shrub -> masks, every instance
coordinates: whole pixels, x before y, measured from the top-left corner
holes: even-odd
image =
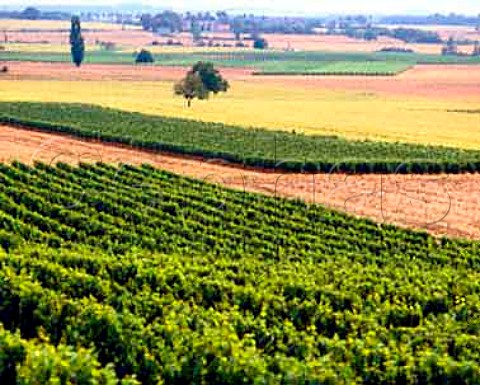
[[[108,42],[99,41],[98,44],[99,45],[104,49],[108,51],[112,51],[115,50],[116,46],[115,43],[106,41]]]
[[[153,56],[150,51],[143,49],[136,55],[135,63],[152,63],[155,61]]]
[[[262,38],[257,38],[254,40],[253,47],[256,49],[267,49],[268,47],[268,43],[266,39]]]

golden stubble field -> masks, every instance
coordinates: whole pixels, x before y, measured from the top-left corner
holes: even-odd
[[[153,68],[126,66],[85,66],[78,70],[64,64],[26,64],[16,63],[11,65],[10,75],[0,77],[0,101],[19,101],[88,103],[131,111],[160,115],[226,123],[248,127],[261,127],[275,129],[294,130],[308,134],[335,134],[350,138],[361,139],[365,138],[452,146],[478,149],[480,145],[480,113],[452,112],[452,110],[480,110],[480,66],[430,66],[418,67],[397,77],[256,77],[243,70],[222,70],[233,86],[227,94],[213,97],[208,101],[195,101],[192,108],[186,108],[182,99],[173,95],[173,82],[182,76],[185,70],[177,68]]]

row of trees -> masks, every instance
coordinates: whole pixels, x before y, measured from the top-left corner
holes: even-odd
[[[181,15],[171,11],[166,11],[159,14],[153,16],[150,14],[146,14],[142,15],[140,21],[142,26],[144,30],[157,32],[158,31],[167,31],[171,33],[179,32],[183,31],[183,21]]]
[[[210,32],[217,26],[225,26],[236,35],[238,41],[241,34],[264,33],[278,33],[289,34],[293,33],[304,34],[314,33],[314,29],[322,26],[324,20],[319,18],[295,18],[256,16],[252,14],[250,15],[230,15],[225,12],[218,12],[214,15],[209,12],[194,14],[188,12],[184,15],[170,11],[165,11],[155,15],[146,13],[141,16],[140,23],[145,31],[157,31],[175,33],[173,32],[192,31],[195,27],[203,32],[207,31]]]
[[[365,25],[351,25],[343,23],[337,24],[333,22],[328,25],[327,34],[334,35],[346,35],[346,36],[358,39],[363,39],[368,41],[375,40],[382,36],[389,37],[408,43],[414,43],[435,44],[442,43],[442,39],[438,33],[431,31],[427,31],[414,28],[395,28],[393,29],[381,27],[376,27],[369,23]]]
[[[442,52],[441,50],[442,55],[447,56],[449,55],[454,56],[468,56],[468,54],[462,53],[459,50],[457,41],[452,37],[450,37],[447,41],[442,48]],[[474,46],[471,56],[476,57],[480,57],[480,41],[475,41]]]
[[[62,12],[52,12],[42,11],[36,8],[32,7],[28,7],[21,11],[0,11],[0,18],[16,19],[27,20],[67,20],[71,17],[68,13]]]
[[[166,11],[156,15],[144,14],[141,18],[141,24],[145,30],[167,30],[171,32],[190,31],[195,27],[200,26],[201,31],[211,31],[215,24],[222,24],[228,26],[238,40],[242,34],[263,33],[302,34],[313,34],[319,28],[325,28],[331,31],[342,31],[355,37],[364,36],[367,40],[382,36],[390,36],[397,34],[399,39],[413,42],[438,43],[440,38],[437,34],[414,28],[393,30],[388,28],[381,28],[374,26],[374,18],[363,15],[350,15],[332,18],[290,17],[272,17],[249,15],[230,15],[225,12],[218,12],[214,15],[209,12],[194,14],[188,12],[184,15],[170,11]],[[378,20],[378,24],[407,24],[422,25],[426,24],[455,25],[472,25],[480,29],[480,16],[466,16],[453,14],[447,15],[436,14],[428,16],[399,16],[385,17]]]
[[[449,26],[454,25],[473,26],[480,27],[480,13],[476,16],[469,16],[453,13],[443,15],[443,14],[436,13],[431,15],[423,16],[425,15],[402,15],[384,16],[378,21],[382,24],[388,24],[397,25],[401,24],[414,25],[447,25]]]

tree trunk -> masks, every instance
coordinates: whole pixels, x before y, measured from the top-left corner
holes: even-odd
[[[192,100],[191,99],[187,99],[187,105],[189,109],[191,106]]]

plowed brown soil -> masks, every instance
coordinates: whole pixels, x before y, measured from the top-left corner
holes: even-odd
[[[411,69],[401,74],[391,77],[336,76],[309,76],[294,78],[290,76],[283,76],[261,77],[262,82],[268,81],[274,83],[287,84],[294,84],[299,87],[318,89],[326,89],[346,91],[372,92],[387,95],[410,96],[419,96],[446,100],[466,98],[480,100],[480,65],[416,65]]]
[[[171,81],[181,79],[185,74],[187,68],[181,67],[157,66],[139,65],[120,65],[86,64],[78,68],[69,63],[52,63],[30,62],[11,62],[9,65],[9,72],[0,79],[30,80],[34,80],[97,81]],[[220,68],[221,72],[229,79],[236,79],[245,78],[251,75],[252,70],[239,68]]]
[[[148,45],[154,41],[159,40],[153,33],[140,30],[128,30],[124,31],[120,30],[114,30],[110,31],[84,31],[82,34],[87,45],[94,45],[96,41],[112,42],[118,45],[125,45],[135,47]],[[68,44],[69,40],[69,30],[59,31],[53,31],[26,32],[20,31],[8,32],[8,39],[10,42],[23,43],[40,43],[63,44]]]
[[[19,160],[26,163],[37,161],[55,163],[59,161],[71,163],[100,161],[112,163],[124,163],[137,164],[148,163],[165,170],[221,184],[231,188],[290,198],[296,198],[342,210],[354,215],[365,216],[380,222],[391,223],[406,227],[425,229],[434,234],[480,239],[480,175],[443,175],[431,176],[409,175],[361,175],[363,176],[285,174],[255,170],[243,169],[226,165],[219,162],[160,154],[156,154],[125,147],[84,141],[61,135],[57,135],[0,125],[0,162]]]

